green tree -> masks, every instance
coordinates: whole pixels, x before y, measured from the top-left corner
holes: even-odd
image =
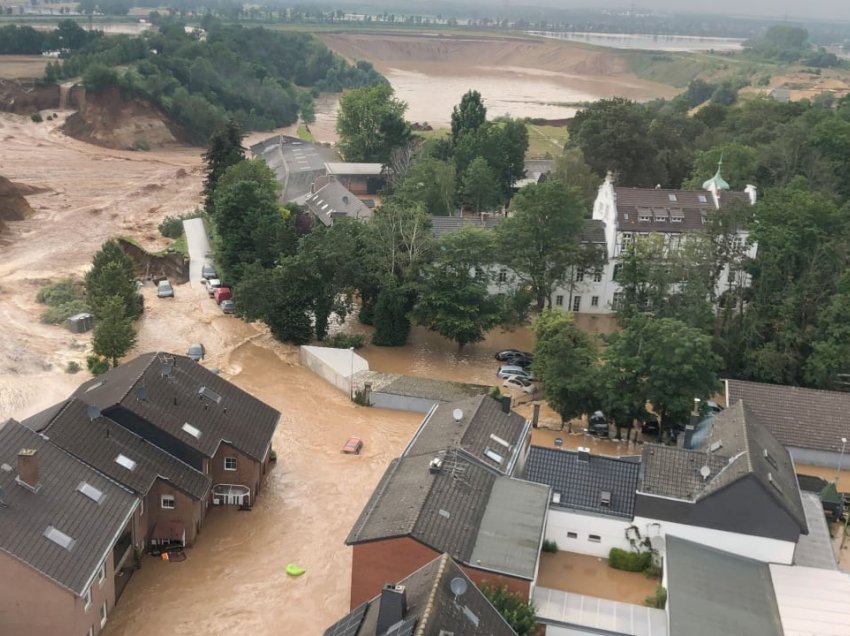
[[[738,143],[732,142],[703,151],[698,151],[695,155],[690,177],[683,184],[682,188],[695,190],[702,188],[702,184],[714,174],[722,158],[723,164],[723,175],[728,181],[732,190],[743,190],[747,185],[756,183],[757,155],[755,148]]]
[[[403,117],[408,105],[394,97],[394,92],[390,84],[377,84],[377,85],[354,89],[341,98],[336,128],[340,138],[339,146],[342,155],[348,161],[388,163],[393,149],[405,145],[410,137],[410,127]]]
[[[575,147],[566,147],[563,154],[555,159],[554,167],[549,177],[562,181],[573,188],[581,195],[583,206],[586,210],[591,210],[600,184],[599,178],[585,161],[582,151]]]
[[[240,282],[234,287],[234,297],[236,301],[236,313],[248,321],[261,320],[268,326],[274,338],[280,341],[296,344],[305,344],[310,341],[313,333],[310,314],[310,299],[304,291],[297,278],[298,270],[292,267],[291,256],[276,268],[266,269],[255,263],[246,267]]]
[[[419,298],[413,313],[416,322],[456,342],[460,349],[467,344],[483,341],[487,331],[499,323],[503,314],[500,298],[489,293],[487,267],[493,263],[494,245],[492,233],[479,228],[466,228],[443,237],[438,247],[438,255],[433,264],[425,269],[423,280],[420,285]]]
[[[136,336],[131,319],[126,316],[124,301],[120,296],[111,296],[104,300],[100,309],[100,315],[95,326],[92,342],[94,353],[111,360],[113,366],[118,366],[118,360],[122,357],[132,348],[136,341]]]
[[[482,157],[477,157],[470,164],[463,176],[462,200],[465,207],[474,212],[493,209],[500,203],[502,196],[499,185],[493,173],[486,160]]]
[[[219,180],[229,167],[240,162],[245,159],[245,150],[242,146],[243,132],[234,119],[230,118],[224,127],[213,133],[209,140],[208,148],[203,157],[207,167],[207,171],[203,190],[205,198],[205,208],[209,214],[213,212],[213,197]]]
[[[621,298],[615,309],[620,317],[625,319],[640,313],[658,311],[668,299],[673,281],[671,263],[667,254],[666,239],[665,235],[653,233],[646,236],[636,237],[623,248],[617,265],[616,280],[620,288]]]
[[[486,108],[484,107],[482,98],[479,91],[471,90],[463,95],[459,104],[454,106],[451,117],[451,125],[452,139],[455,143],[461,135],[468,132],[475,132],[483,125],[486,120]]]
[[[278,260],[289,229],[278,203],[277,191],[278,185],[273,173],[261,159],[243,161],[229,167],[221,177],[215,191],[212,218],[215,224],[216,233],[215,250],[218,263],[227,280],[234,284],[238,283],[246,265],[256,262],[269,269]]]
[[[86,299],[95,317],[100,321],[106,302],[116,296],[122,299],[124,307],[124,315],[130,319],[138,318],[142,312],[142,302],[137,290],[133,261],[121,248],[117,241],[111,240],[105,242],[92,259],[92,266],[85,276]]]
[[[486,584],[480,588],[482,592],[510,626],[518,636],[534,636],[536,628],[535,607],[532,602],[527,601],[518,595],[510,591],[504,586],[497,587]]]
[[[560,415],[562,424],[590,411],[594,404],[595,381],[597,352],[591,337],[577,328],[573,315],[556,308],[550,308],[543,311],[533,322],[532,331],[535,337],[534,360],[532,367],[536,377],[542,381],[544,396],[552,408]]]
[[[603,360],[597,376],[597,385],[595,393],[599,401],[599,407],[615,426],[617,439],[621,438],[621,432],[624,427],[629,438],[635,420],[642,420],[646,418],[647,391],[645,377],[638,372],[643,366],[641,346],[643,342],[634,338],[632,333],[616,332],[608,336],[603,353]]]
[[[399,285],[394,277],[388,275],[377,297],[374,309],[374,331],[372,341],[377,346],[402,346],[406,344],[411,326],[409,315],[414,305],[413,295],[408,285]]]
[[[500,256],[503,264],[511,268],[522,282],[530,286],[539,310],[543,309],[547,302],[551,307],[551,296],[555,288],[565,277],[569,266],[576,260],[583,224],[584,211],[579,194],[562,182],[555,179],[549,179],[541,184],[526,186],[517,193],[511,204],[512,213],[497,226],[496,233]]]
[[[455,207],[456,179],[454,164],[431,157],[424,157],[414,162],[410,167],[405,178],[395,192],[399,198],[422,203],[429,214],[439,216],[450,216]]]
[[[98,92],[112,86],[117,86],[118,82],[118,77],[115,70],[103,64],[96,63],[87,67],[82,77],[83,83],[87,89],[94,92]]]
[[[811,343],[811,353],[805,363],[804,377],[807,384],[818,388],[845,390],[850,379],[850,323],[847,319],[850,308],[850,271],[844,271],[838,283],[836,293],[832,296],[829,303],[822,311],[818,317],[817,329]]]

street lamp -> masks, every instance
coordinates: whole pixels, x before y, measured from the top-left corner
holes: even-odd
[[[349,387],[349,394],[350,400],[354,400],[353,379],[354,355],[354,348],[353,346],[349,348],[350,352],[350,364]]]
[[[843,455],[845,451],[847,440],[847,438],[841,437],[842,447],[839,459],[838,466],[836,474],[835,483],[837,488],[837,486],[840,475],[842,465]]]

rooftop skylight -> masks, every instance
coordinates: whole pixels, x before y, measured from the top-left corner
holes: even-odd
[[[201,436],[201,431],[187,422],[180,428],[185,432],[197,439]]]
[[[213,401],[218,404],[222,401],[222,396],[215,391],[203,385],[198,391],[199,395]]]
[[[70,551],[74,546],[76,542],[74,539],[51,525],[47,527],[43,535],[44,536],[66,550]]]
[[[489,447],[484,450],[484,455],[489,459],[500,465],[503,463],[503,457],[498,453]]]
[[[76,490],[96,503],[100,503],[104,496],[103,492],[85,481],[81,481]]]
[[[137,462],[126,456],[122,454],[119,454],[114,461],[123,467],[131,471],[136,470]]]

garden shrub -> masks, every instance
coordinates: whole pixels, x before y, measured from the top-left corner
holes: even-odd
[[[609,554],[609,566],[615,569],[634,572],[641,572],[652,566],[652,554],[649,552],[636,552],[628,551],[617,548],[612,548]]]
[[[351,334],[339,333],[328,337],[319,344],[326,347],[347,349],[351,348],[358,349],[362,348],[365,344],[365,339],[363,335],[359,334]]]
[[[110,369],[108,360],[96,355],[89,355],[87,358],[87,367],[92,374],[96,376],[107,372]]]
[[[558,546],[556,542],[552,540],[543,540],[541,551],[543,552],[550,553],[556,553],[558,550]]]

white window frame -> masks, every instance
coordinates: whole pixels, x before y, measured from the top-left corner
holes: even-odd
[[[174,510],[176,507],[176,499],[174,495],[161,495],[161,508],[167,510]],[[170,505],[166,505],[166,501],[170,501]]]
[[[599,296],[592,296],[591,299],[591,306],[594,307],[598,307],[599,303]]]
[[[498,276],[498,281],[499,283],[503,283],[507,281],[507,271],[508,270],[504,269],[499,271]]]
[[[585,272],[582,270],[577,270],[575,277],[575,281],[578,282],[583,282],[584,280]]]
[[[100,625],[101,623],[101,628],[105,627],[108,619],[108,614],[107,605],[106,601],[104,601],[101,608],[100,612],[101,620]]]
[[[601,282],[602,278],[602,272],[600,271],[595,271],[593,275],[593,282],[597,283]]]
[[[233,456],[229,457],[224,457],[224,471],[236,471],[238,468],[238,462],[236,457]],[[231,459],[233,463],[233,467],[228,467],[228,464]]]
[[[101,564],[98,574],[98,582],[99,586],[102,586],[105,579],[106,573],[106,571],[105,562]]]
[[[580,311],[582,297],[580,296],[575,296],[573,297],[572,308],[572,312],[576,312]]]
[[[564,295],[556,295],[555,304],[557,306],[563,306]]]
[[[85,612],[88,612],[92,605],[92,594],[91,587],[89,587],[86,592],[84,599],[84,608]]]

